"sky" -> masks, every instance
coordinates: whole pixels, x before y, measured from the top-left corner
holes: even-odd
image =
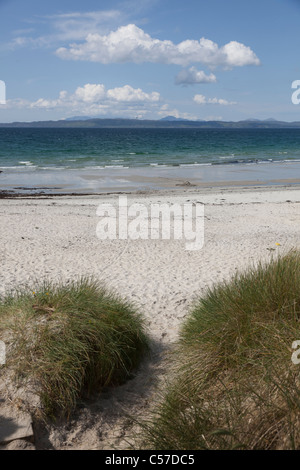
[[[65,119],[74,116],[84,116],[108,118],[160,119],[169,115],[190,120],[216,120],[235,121],[247,119],[275,119],[289,121],[300,121],[300,100],[292,100],[292,83],[300,79],[300,0],[143,0],[118,1],[114,0],[54,0],[50,2],[37,0],[0,0],[0,122],[51,120]]]

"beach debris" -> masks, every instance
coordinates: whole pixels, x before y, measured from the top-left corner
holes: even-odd
[[[195,186],[197,185],[190,183],[192,182],[186,181],[181,183],[176,184],[176,186]]]
[[[275,248],[269,248],[271,247],[267,248],[267,250],[271,251],[275,251]],[[275,243],[276,246],[281,246],[281,244],[279,243]]]

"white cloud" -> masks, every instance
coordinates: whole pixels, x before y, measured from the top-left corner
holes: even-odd
[[[120,27],[116,30],[104,35],[93,33],[87,35],[85,42],[71,44],[69,48],[62,47],[56,50],[56,54],[62,59],[91,61],[105,64],[112,63],[121,63],[130,62],[139,63],[146,62],[172,64],[187,66],[192,63],[200,63],[210,66],[221,66],[228,67],[250,65],[259,65],[260,61],[252,50],[243,44],[233,41],[221,47],[209,39],[203,38],[199,40],[186,40],[176,45],[172,41],[155,39],[134,24],[127,24],[129,25]]]
[[[57,38],[61,40],[77,40],[84,39],[89,34],[95,32],[99,32],[99,30],[105,31],[114,24],[115,24],[123,20],[123,14],[118,10],[110,10],[104,11],[85,12],[76,12],[53,15],[48,17],[51,21],[51,25],[56,31]]]
[[[200,105],[211,104],[228,105],[234,105],[238,103],[231,101],[229,101],[224,99],[212,98],[207,98],[203,95],[199,94],[196,94],[193,99],[195,103],[199,104]]]
[[[189,85],[203,83],[214,83],[217,81],[215,75],[211,73],[210,75],[206,75],[204,71],[198,71],[195,67],[191,67],[187,70],[183,70],[179,72],[175,79],[175,83],[179,85],[181,84],[185,85]]]
[[[61,91],[58,99],[53,100],[49,100],[41,98],[29,105],[33,108],[37,107],[42,108],[70,107],[75,108],[83,106],[86,106],[91,108],[99,106],[101,107],[116,103],[157,103],[160,99],[160,94],[156,92],[148,93],[144,92],[141,88],[136,89],[128,85],[121,87],[106,90],[104,84],[86,84],[82,87],[78,87],[74,94],[70,95],[65,91]]]
[[[127,16],[121,10],[103,10],[83,12],[72,12],[31,18],[30,22],[34,27],[21,30],[16,30],[13,32],[15,36],[10,42],[3,46],[12,49],[26,46],[35,48],[48,47],[58,47],[59,44],[66,41],[83,40],[91,33],[99,33],[106,34],[114,28],[126,21]],[[40,30],[42,24],[43,30],[43,35],[36,35],[36,30]]]
[[[107,91],[107,97],[114,100],[118,101],[127,102],[137,102],[141,101],[148,102],[157,102],[160,98],[160,94],[156,92],[153,92],[150,94],[144,92],[139,88],[135,89],[128,85],[119,88],[115,88]]]
[[[223,52],[226,56],[227,60],[227,64],[230,68],[230,66],[243,66],[249,64],[259,65],[259,61],[251,49],[236,41],[231,41],[222,48]]]
[[[1,109],[13,109],[11,108],[20,109],[25,108],[30,106],[30,102],[28,100],[20,99],[22,98],[19,98],[15,99],[7,99],[5,105],[1,106]]]
[[[73,96],[73,100],[80,101],[82,101],[86,103],[99,102],[99,101],[104,99],[106,96],[105,86],[102,84],[87,84],[83,86],[85,87],[78,87],[75,92]],[[63,99],[67,98],[67,94],[64,94]]]
[[[106,89],[103,84],[86,84],[76,89],[74,93],[69,93],[65,90],[61,91],[56,99],[40,98],[33,102],[27,100],[19,99],[7,100],[6,105],[1,106],[1,108],[8,109],[25,109],[51,111],[55,111],[68,116],[75,115],[87,115],[91,116],[104,115],[123,117],[144,117],[156,115],[161,106],[161,98],[158,92],[145,93],[141,88],[134,88],[129,85],[110,89]]]

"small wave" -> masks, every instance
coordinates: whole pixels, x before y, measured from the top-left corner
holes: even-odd
[[[149,155],[149,152],[145,151],[146,152],[139,151],[141,152],[132,152],[126,154],[128,155]],[[152,152],[152,154],[154,153],[156,152]]]
[[[82,169],[86,170],[101,170],[105,168],[104,166],[87,166]]]
[[[70,168],[66,167],[39,167],[39,170],[58,171],[67,170]]]
[[[227,155],[225,156],[219,156],[218,158],[222,160],[225,160],[232,159],[232,155]]]
[[[19,166],[2,166],[1,165],[0,170],[18,170],[19,172],[22,171],[30,171],[34,170],[38,168],[37,166],[32,164],[32,165],[23,166],[17,165]]]
[[[213,164],[211,163],[189,163],[185,164],[179,164],[179,166],[183,168],[186,167],[191,167],[206,166],[210,166]]]
[[[122,165],[105,165],[104,168],[113,169],[127,169],[130,167],[126,167]]]
[[[20,166],[0,166],[0,170],[20,170]]]
[[[36,166],[30,161],[19,161],[18,163],[22,165],[31,166]]]
[[[172,164],[168,164],[156,163],[151,163],[148,165],[155,168],[168,167],[172,167]],[[144,166],[148,166],[147,164],[145,165],[144,163]]]

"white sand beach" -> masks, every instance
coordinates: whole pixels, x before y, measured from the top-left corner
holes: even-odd
[[[153,354],[151,359],[133,380],[113,391],[107,391],[100,397],[82,405],[68,424],[44,428],[36,439],[36,446],[59,449],[125,449],[132,440],[132,432],[135,427],[127,416],[129,412],[135,419],[145,415],[157,393],[155,386],[167,377],[164,358],[171,345],[177,337],[180,326],[195,298],[203,293],[208,286],[227,278],[259,260],[267,260],[294,247],[300,247],[299,229],[300,223],[300,190],[298,186],[223,188],[179,188],[175,191],[168,190],[149,193],[128,195],[128,202],[139,202],[148,206],[152,203],[203,203],[205,208],[205,239],[203,248],[198,251],[185,251],[184,240],[99,240],[96,235],[96,229],[99,218],[96,213],[99,203],[117,203],[119,195],[46,197],[4,199],[0,201],[0,230],[1,248],[0,294],[5,293],[20,286],[29,285],[36,290],[41,280],[66,281],[83,276],[92,276],[101,281],[109,288],[135,303],[146,320],[148,330],[153,340]]]

